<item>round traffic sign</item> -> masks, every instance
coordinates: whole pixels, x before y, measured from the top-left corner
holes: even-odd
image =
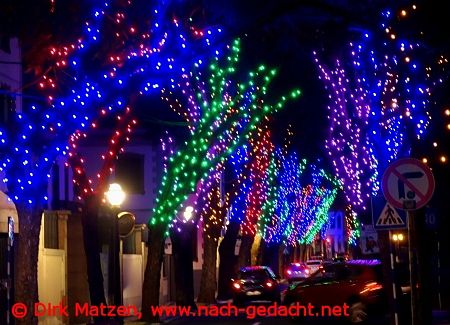
[[[431,198],[433,194],[435,185],[435,181],[432,173],[428,166],[416,159],[410,158],[404,158],[396,161],[389,165],[383,175],[382,184],[383,193],[387,201],[396,208],[403,209],[418,209],[424,206]]]

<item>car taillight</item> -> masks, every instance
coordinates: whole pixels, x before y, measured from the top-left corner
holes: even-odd
[[[233,284],[233,288],[236,290],[240,290],[241,288],[241,284],[238,282],[234,282]]]
[[[264,284],[269,288],[273,287],[273,283],[270,281],[268,281]]]
[[[292,274],[292,271],[291,270],[287,270],[287,274],[290,275]]]
[[[383,288],[383,285],[376,282],[370,282],[365,285],[363,290],[359,293],[361,294],[365,294],[364,293],[378,290]]]
[[[309,274],[310,273],[309,269],[305,269],[304,272],[304,273]]]

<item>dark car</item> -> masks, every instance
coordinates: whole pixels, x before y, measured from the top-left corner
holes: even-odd
[[[310,268],[304,263],[291,263],[286,269],[285,274],[285,278],[289,281],[287,282],[292,283],[296,281],[300,281],[310,276],[311,272]]]
[[[333,262],[340,263],[346,263],[344,262],[348,261],[348,256],[345,254],[340,253],[335,255],[332,259]]]
[[[348,306],[347,310],[348,318],[352,323],[362,323],[368,320],[370,314],[375,311],[379,313],[385,311],[386,305],[385,292],[382,283],[382,273],[380,261],[348,261],[345,263],[326,263],[316,272],[302,282],[291,285],[286,292],[284,303],[288,305],[299,303],[302,305],[308,305],[309,303],[316,308],[340,306]]]
[[[266,266],[250,266],[248,267],[244,267],[240,269],[237,279],[232,281],[233,299],[234,304],[238,306],[251,302],[259,302],[261,301],[280,302],[280,295],[279,286],[277,278],[271,269]]]

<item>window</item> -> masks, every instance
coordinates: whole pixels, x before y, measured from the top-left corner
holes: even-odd
[[[55,213],[45,213],[44,216],[44,248],[57,249],[59,249],[58,222],[58,215]]]
[[[4,124],[8,122],[16,108],[16,101],[15,96],[11,95],[11,87],[6,84],[2,83],[0,83],[0,115],[1,113],[0,120],[0,124]]]
[[[122,187],[126,193],[133,194],[145,194],[144,177],[144,155],[140,154],[132,153],[124,153],[119,156],[116,166],[115,175],[115,181],[119,183]]]

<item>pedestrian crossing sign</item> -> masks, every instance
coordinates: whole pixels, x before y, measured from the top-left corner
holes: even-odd
[[[372,200],[372,215],[374,228],[378,230],[387,229],[385,230],[393,229],[397,229],[406,228],[406,213],[402,210],[398,210],[392,205],[388,202],[382,197],[373,197]]]

